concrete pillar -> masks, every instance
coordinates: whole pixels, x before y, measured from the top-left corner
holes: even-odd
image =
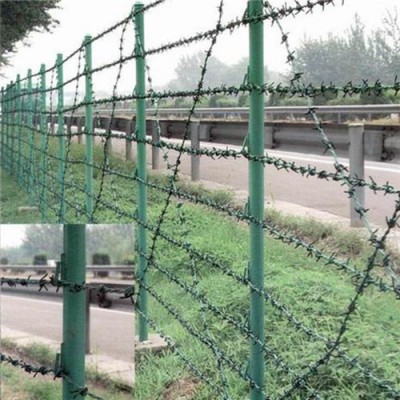
[[[50,117],[50,127],[51,135],[54,135],[55,133],[55,117],[51,116]]]
[[[191,148],[194,149],[200,149],[200,123],[201,122],[197,121],[196,122],[192,122],[190,128]],[[200,156],[198,155],[192,155],[191,158],[191,180],[194,181],[199,181],[200,179]]]
[[[350,143],[349,154],[350,176],[364,179],[364,124],[349,124],[348,131]],[[354,208],[360,207],[365,208],[365,187],[355,187],[355,196],[357,197],[358,201],[351,197],[350,208],[350,227],[363,227],[363,220]]]
[[[125,143],[125,157],[126,161],[131,161],[133,160],[132,149],[132,130],[133,124],[132,120],[126,120],[125,131],[126,140]]]
[[[112,134],[112,129],[113,127],[111,118],[107,117],[106,119],[105,117],[105,127],[106,131],[105,134],[108,135],[108,133],[110,130]],[[108,141],[107,153],[109,157],[111,153],[112,155],[112,139],[111,137]],[[104,146],[106,138],[107,137],[104,137],[102,141]]]
[[[77,131],[78,135],[77,137],[77,141],[80,145],[82,142],[82,136],[83,138],[82,131],[82,127],[84,124],[84,117],[77,117]]]
[[[199,140],[208,141],[210,141],[210,134],[211,128],[210,124],[206,124],[202,123],[199,128]]]
[[[69,137],[72,133],[72,117],[70,116],[71,117],[66,117],[66,130],[68,136],[69,134]]]
[[[161,148],[152,146],[152,170],[156,170],[160,169],[160,149]],[[157,121],[151,121],[153,120],[149,121],[150,127],[151,137],[154,144],[158,143],[160,139],[160,131],[157,126]]]
[[[364,136],[364,146],[365,156],[369,159],[375,161],[381,161],[382,157],[383,149],[383,130],[366,130]]]
[[[273,126],[267,125],[264,126],[265,144],[265,148],[269,149],[273,149],[275,147],[274,144],[274,130]]]

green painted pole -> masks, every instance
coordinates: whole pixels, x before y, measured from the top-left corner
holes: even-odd
[[[64,174],[66,163],[66,150],[64,132],[64,91],[63,82],[64,84],[63,75],[63,58],[62,54],[57,54],[56,64],[57,66],[57,75],[58,97],[57,109],[58,119],[58,126],[57,133],[59,141],[59,160],[58,179],[60,190],[60,206],[58,219],[58,223],[63,223],[65,219],[65,200],[64,195],[65,189]]]
[[[262,345],[265,339],[264,328],[264,295],[252,289],[250,295],[250,330],[258,340],[250,339],[250,377],[258,387],[251,387],[250,400],[264,400],[263,390],[264,386],[264,355]],[[264,95],[254,90],[250,96],[249,133],[248,143],[250,156],[264,156]],[[249,58],[249,74],[248,78],[249,84],[262,86],[264,82],[264,39],[263,21],[250,23],[249,30],[250,51]],[[250,222],[250,255],[249,278],[253,286],[261,291],[264,287],[264,232],[262,227],[254,222]],[[261,222],[264,218],[264,168],[263,163],[249,160],[249,213],[257,220]],[[263,6],[262,0],[249,0],[248,5],[248,13],[250,17],[262,14]]]
[[[15,175],[14,167],[15,137],[15,107],[16,103],[15,96],[15,85],[13,81],[11,81],[10,88],[10,143],[10,151],[9,155],[10,159],[10,174]]]
[[[5,89],[4,98],[4,111],[5,115],[4,120],[5,129],[4,136],[5,134],[4,143],[5,148],[3,150],[3,155],[2,164],[6,171],[9,168],[7,167],[8,163],[9,143],[9,100],[8,102],[9,94],[9,85],[7,84]]]
[[[34,129],[33,116],[34,110],[32,92],[32,70],[28,68],[27,77],[27,124],[30,136],[29,137],[29,170],[28,185],[28,189],[30,200],[30,204],[33,205],[34,203],[36,189],[34,186],[34,156],[33,150],[35,145],[34,140],[35,136],[33,130]]]
[[[63,340],[61,356],[61,369],[68,378],[63,380],[62,388],[63,392],[63,400],[77,400],[84,399],[84,396],[75,394],[76,388],[85,388],[85,354],[86,332],[86,294],[85,290],[74,292],[65,288],[63,291]],[[64,241],[65,265],[62,266],[62,272],[61,279],[70,283],[80,285],[84,283],[86,278],[86,248],[85,225],[67,225],[63,226]]]
[[[1,165],[3,165],[4,161],[4,150],[5,130],[5,92],[4,87],[1,87],[1,133],[0,141],[1,145],[0,152],[1,161]]]
[[[21,186],[23,184],[22,169],[22,136],[21,138],[23,132],[22,127],[22,113],[23,113],[22,109],[23,103],[22,104],[21,85],[21,81],[19,73],[16,80],[16,113],[17,137],[17,153],[18,151],[17,158],[17,180]]]
[[[40,201],[39,208],[42,216],[42,220],[47,220],[47,213],[46,209],[47,203],[46,177],[47,169],[47,163],[46,144],[48,132],[47,131],[47,125],[46,102],[46,79],[45,72],[46,68],[44,64],[42,64],[40,70],[40,124],[41,146],[41,164],[39,177],[40,187]]]
[[[12,98],[12,80],[8,86],[7,93],[7,158],[6,156],[7,162],[7,169],[10,175],[12,172],[11,166],[12,154],[12,123],[13,119],[12,116],[12,112],[13,106],[11,98]]]
[[[86,211],[89,217],[89,222],[91,222],[93,218],[93,149],[94,145],[93,134],[93,106],[91,103],[93,98],[92,93],[93,93],[92,76],[92,38],[90,35],[86,35],[84,40],[85,52],[85,102],[90,103],[85,105],[85,115],[86,153]]]
[[[145,256],[147,252],[147,234],[145,226],[147,222],[147,187],[145,183],[147,180],[147,171],[146,146],[144,141],[146,138],[146,110],[145,99],[138,99],[136,102],[136,131],[138,140],[137,147],[137,174],[140,181],[138,184],[138,217],[141,222],[138,226],[138,249],[139,253],[138,272],[139,292],[138,296],[139,306],[143,315],[139,315],[139,341],[146,341],[148,338],[148,325],[146,319],[148,312],[148,295],[145,287],[147,284],[147,260]],[[143,12],[140,12],[144,7],[142,3],[136,3],[134,7],[135,14],[134,23],[136,27],[135,52],[138,56],[136,59],[136,94],[139,96],[145,94],[145,61],[142,55],[144,51],[144,19]]]

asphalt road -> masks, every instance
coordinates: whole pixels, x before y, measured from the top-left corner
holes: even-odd
[[[297,173],[278,170],[272,166],[266,166],[265,173],[266,202],[271,205],[278,201],[283,201],[323,211],[342,217],[350,218],[350,203],[346,192],[348,188],[337,182],[320,180],[314,177],[306,178]],[[242,158],[234,159],[213,159],[202,155],[200,162],[200,177],[205,180],[230,186],[236,189],[246,191],[248,187],[248,169],[247,160]],[[385,218],[393,213],[395,205],[396,195],[374,194],[370,189],[366,189],[366,206],[370,222],[380,226],[386,226]],[[395,163],[365,161],[365,179],[372,177],[377,184],[384,184],[388,182],[396,188],[400,190],[400,165]],[[268,150],[268,155],[282,158],[287,161],[293,161],[299,166],[315,166],[318,170],[335,171],[332,157],[302,153],[286,152],[274,150]],[[188,156],[182,156],[181,172],[190,176],[190,161]],[[230,145],[210,144],[201,143],[202,147],[230,148],[240,151],[240,147]],[[169,151],[170,163],[174,160],[177,152]],[[348,159],[339,159],[344,165],[348,165]],[[164,166],[164,161],[160,164]]]
[[[0,322],[2,326],[50,339],[61,343],[62,339],[62,303],[56,299],[51,300],[47,297],[42,299],[1,294],[0,299],[1,318]],[[132,311],[124,311],[112,309],[102,309],[92,305],[91,310],[91,351],[94,353],[105,355],[129,362],[133,362],[134,330],[134,315]]]

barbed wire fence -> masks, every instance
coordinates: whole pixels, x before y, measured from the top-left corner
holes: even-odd
[[[292,64],[295,56],[282,25],[284,19],[336,4],[333,0],[310,0],[274,8],[269,2],[251,1],[243,16],[224,23],[224,0],[219,2],[214,25],[208,30],[148,49],[144,39],[144,17],[154,8],[162,6],[167,0],[157,0],[144,7],[138,3],[130,15],[94,37],[87,36],[80,47],[66,57],[58,56],[56,64],[48,69],[43,65],[39,73],[18,78],[1,90],[1,165],[28,194],[32,205],[37,205],[43,222],[74,223],[115,221],[137,223],[137,289],[132,287],[125,296],[134,300],[139,320],[139,341],[148,340],[149,329],[161,335],[175,355],[215,398],[232,399],[239,395],[232,392],[237,380],[242,383],[242,398],[261,399],[322,399],[327,394],[314,380],[327,365],[340,365],[356,374],[357,379],[370,384],[385,398],[400,398],[399,378],[384,377],[379,368],[357,358],[343,343],[362,296],[370,294],[370,288],[396,299],[400,299],[400,288],[395,265],[387,248],[387,237],[398,225],[400,214],[400,189],[388,183],[383,184],[353,176],[340,161],[312,102],[315,96],[351,96],[362,94],[380,96],[387,92],[400,93],[400,83],[395,76],[392,85],[366,81],[339,86],[334,83],[315,85],[303,82],[301,71],[295,71],[288,84],[264,83],[263,24],[268,21],[278,26],[287,50],[287,61]],[[362,268],[355,259],[346,261],[267,221],[264,216],[264,169],[266,165],[299,174],[305,178],[340,182],[356,205],[356,210],[368,231],[371,253]],[[339,270],[355,288],[355,293],[343,311],[335,336],[328,337],[299,316],[268,287],[268,265],[264,265],[264,238],[266,232],[273,240],[298,248],[325,267]],[[307,97],[309,103],[307,116],[313,123],[322,145],[332,157],[335,171],[330,172],[311,166],[305,167],[264,153],[264,100],[266,95]],[[217,159],[247,159],[250,171],[249,200],[244,210],[217,202],[205,196],[189,193],[179,186],[182,163],[185,156],[198,156]],[[203,98],[217,95],[236,96],[247,93],[250,97],[249,132],[241,150],[193,147],[188,143],[195,120],[195,112]],[[236,266],[190,241],[191,234],[196,228],[191,225],[187,204],[198,204],[249,226],[248,266]],[[153,87],[150,64],[151,56],[167,54],[171,50],[202,42],[207,43],[198,81],[193,89],[156,91]],[[209,60],[221,35],[248,27],[250,34],[249,69],[241,84],[234,86],[205,87]],[[300,366],[291,364],[284,349],[274,348],[268,339],[268,312],[315,345],[315,359],[305,359]],[[159,109],[161,100],[185,98],[191,101],[179,142],[162,139]],[[356,196],[358,187],[395,197],[394,208],[382,233],[375,231],[368,219],[368,212]],[[245,302],[243,314],[227,309],[217,296],[206,288],[205,269],[211,270]],[[121,29],[117,59],[92,67],[92,45]],[[78,293],[86,288],[84,284],[66,285],[53,277],[44,277],[38,280],[2,278],[1,285],[39,285],[39,291],[51,284]],[[111,97],[95,98],[93,76],[113,68],[117,71]],[[168,178],[158,180],[147,174],[147,148],[162,150]],[[122,73],[131,63],[137,74],[133,94],[119,95],[118,88]],[[133,101],[137,109],[134,120],[126,118],[124,127],[118,126],[116,115],[118,103]],[[49,373],[67,379],[61,372],[33,366],[2,355],[1,360],[31,373]],[[157,289],[161,279],[184,297],[186,302],[175,303]],[[157,134],[150,139],[146,133],[146,108],[149,103],[156,107],[152,120]],[[112,155],[115,141],[125,142],[127,163]],[[182,268],[177,268],[161,254],[167,244],[180,260]],[[163,196],[156,213],[147,209],[147,203],[155,191]],[[63,66],[76,58],[77,74],[63,80]],[[172,337],[163,320],[175,319],[181,332],[179,337]],[[67,85],[74,85],[73,105],[64,105],[63,92]],[[228,332],[235,332],[235,349],[217,327],[222,323]],[[110,108],[110,116],[95,115],[98,105]],[[96,396],[79,386],[74,388],[76,396]],[[85,79],[85,98],[79,101],[80,79]],[[135,41],[127,38],[128,27],[133,20]],[[270,379],[280,382],[279,389],[272,393]],[[132,162],[132,144],[136,144],[136,161]],[[195,319],[189,312],[190,308],[199,311]],[[205,353],[202,359],[195,355],[200,348]],[[59,99],[54,111],[53,95]],[[50,87],[45,86],[50,75]],[[117,133],[124,128],[126,135]]]

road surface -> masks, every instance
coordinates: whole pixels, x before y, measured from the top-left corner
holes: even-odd
[[[346,192],[348,188],[337,182],[321,180],[314,177],[304,178],[300,174],[278,170],[274,167],[267,165],[265,171],[266,202],[273,207],[274,201],[283,201],[323,211],[342,217],[349,218],[350,214],[350,203]],[[202,155],[200,163],[200,175],[201,179],[230,186],[238,190],[246,191],[248,187],[248,162],[245,158],[213,159]],[[368,210],[368,219],[374,224],[381,226],[386,226],[385,218],[393,213],[396,199],[396,195],[384,195],[380,193],[374,194],[370,189],[366,189],[366,206]],[[366,161],[365,166],[365,179],[373,178],[375,182],[382,185],[388,182],[398,190],[400,190],[400,164]],[[331,156],[322,156],[310,154],[268,150],[267,155],[295,162],[297,166],[314,166],[319,170],[325,170],[329,172],[335,172],[334,164]],[[188,156],[182,156],[181,170],[183,174],[190,175],[190,160]],[[229,148],[240,152],[240,147],[228,145],[201,143],[202,148],[213,147],[224,149]],[[170,150],[169,155],[170,163],[174,162],[177,153]],[[349,161],[340,157],[340,162],[347,166]],[[151,161],[151,155],[149,151],[147,160]],[[165,163],[161,160],[160,164],[165,168]]]
[[[62,303],[56,299],[51,300],[46,297],[41,299],[10,295],[1,294],[0,299],[1,319],[0,321],[2,326],[50,339],[61,343],[62,339]],[[123,361],[133,362],[134,336],[134,315],[132,311],[124,311],[112,309],[102,309],[92,305],[91,310],[91,351],[98,354],[107,355]]]

